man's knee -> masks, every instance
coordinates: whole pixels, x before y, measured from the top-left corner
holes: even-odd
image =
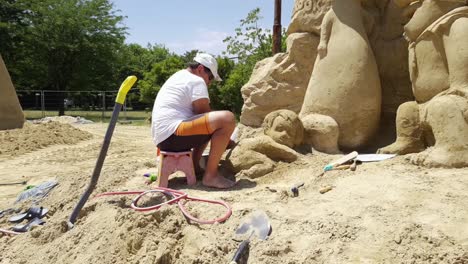
[[[216,129],[223,128],[230,128],[234,129],[236,122],[235,117],[233,113],[229,111],[213,111],[215,112],[210,112],[209,116],[209,120],[212,127],[212,128]]]
[[[228,111],[222,111],[224,121],[226,125],[234,127],[236,122],[235,120],[235,116],[232,112]]]

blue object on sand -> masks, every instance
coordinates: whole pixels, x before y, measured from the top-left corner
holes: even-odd
[[[15,204],[24,201],[24,200],[33,199],[34,202],[37,202],[47,196],[51,189],[58,185],[58,181],[52,180],[40,184],[32,188],[26,190],[21,193],[20,193],[15,202]]]

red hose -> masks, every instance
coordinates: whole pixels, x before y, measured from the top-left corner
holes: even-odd
[[[178,205],[180,209],[185,216],[192,221],[202,224],[209,224],[220,223],[225,221],[231,216],[232,212],[232,210],[228,204],[223,201],[217,201],[205,199],[190,197],[188,197],[188,199],[178,201]],[[184,206],[184,203],[188,201],[187,200],[197,201],[214,204],[218,204],[228,209],[225,215],[219,218],[212,220],[204,220],[198,219],[191,215]]]
[[[163,205],[177,203],[181,211],[185,217],[194,222],[202,224],[209,224],[220,223],[226,221],[230,217],[232,213],[232,209],[228,204],[223,201],[219,201],[199,198],[191,197],[186,193],[182,191],[161,187],[156,187],[152,190],[142,191],[135,191],[113,192],[107,192],[99,194],[95,197],[109,196],[114,195],[126,195],[137,194],[137,197],[133,200],[131,204],[131,208],[137,211],[147,211],[156,210],[163,206]],[[225,215],[219,218],[211,220],[205,220],[199,219],[190,214],[184,205],[188,201],[195,201],[213,204],[217,204],[222,206],[226,208],[227,210]],[[138,201],[144,196],[148,194],[148,193],[159,192],[173,197],[172,199],[163,203],[152,206],[146,207],[141,207],[137,206]]]

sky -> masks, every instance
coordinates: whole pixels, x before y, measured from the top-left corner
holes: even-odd
[[[128,27],[126,43],[136,43],[145,47],[149,44],[162,44],[171,51],[180,54],[196,49],[216,55],[220,55],[227,45],[222,40],[229,36],[233,36],[235,28],[240,27],[240,20],[245,18],[250,11],[257,7],[261,9],[260,14],[259,27],[272,29],[274,20],[274,6],[275,0],[200,0],[196,1],[188,0],[111,0],[115,8],[121,12],[116,13],[125,17],[123,24]],[[282,27],[287,28],[291,17],[294,4],[294,0],[282,0],[282,12],[281,21]]]

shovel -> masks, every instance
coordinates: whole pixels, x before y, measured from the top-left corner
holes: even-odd
[[[128,92],[136,81],[138,79],[134,76],[130,76],[121,84],[116,98],[114,107],[111,119],[109,123],[99,155],[92,175],[91,180],[85,191],[82,195],[78,203],[75,207],[67,223],[69,229],[72,229],[74,225],[79,213],[85,204],[97,184],[104,161],[106,156],[117,121],[120,110],[124,104],[125,98]]]
[[[248,247],[250,242],[251,237],[255,234],[259,239],[264,240],[267,238],[271,231],[271,226],[268,217],[265,212],[261,211],[255,211],[248,215],[241,223],[236,231],[236,235],[244,235],[248,234],[248,238],[240,244],[231,261],[230,264],[238,264],[244,253]]]

